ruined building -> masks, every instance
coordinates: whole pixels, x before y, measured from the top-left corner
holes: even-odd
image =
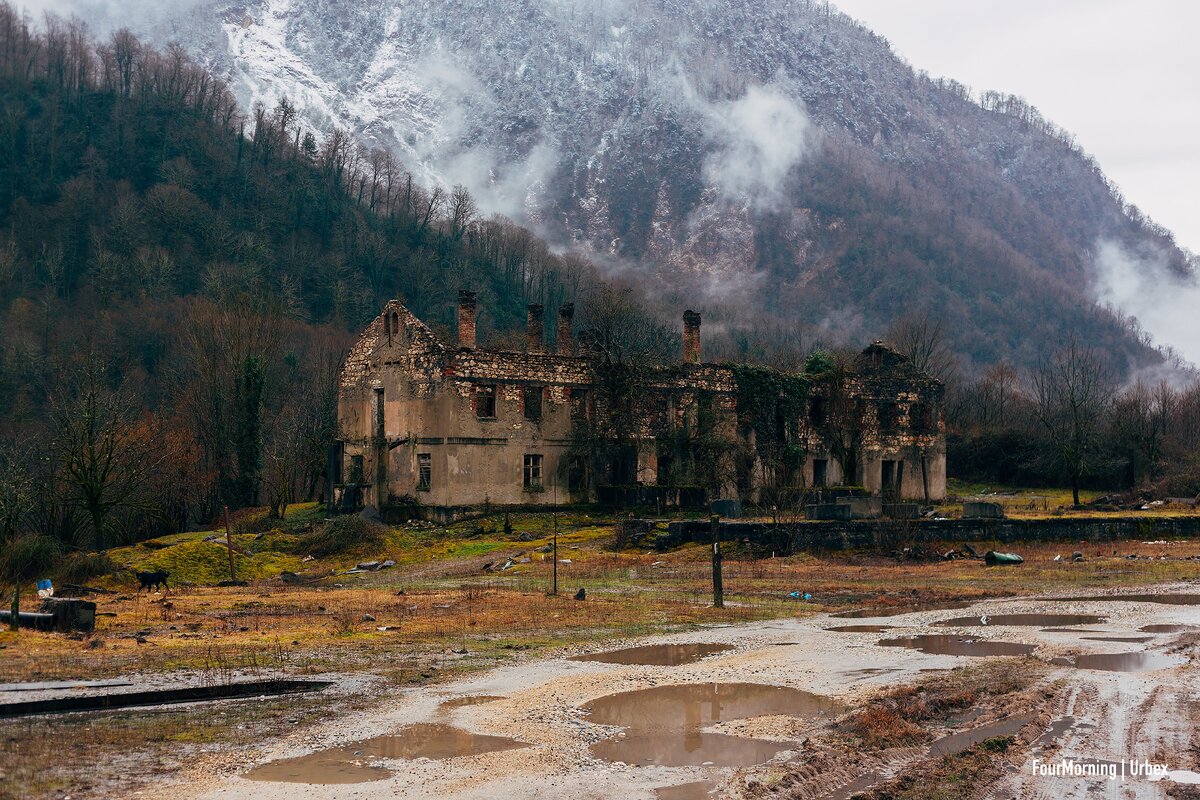
[[[593,501],[696,506],[721,497],[768,505],[804,502],[815,488],[851,483],[893,499],[941,500],[945,490],[945,447],[941,384],[914,369],[906,358],[878,341],[847,364],[817,363],[800,376],[759,368],[701,362],[700,314],[685,312],[682,361],[675,365],[638,368],[603,361],[572,331],[573,305],[558,309],[554,349],[546,346],[542,305],[530,305],[524,351],[489,350],[476,347],[475,295],[465,291],[459,293],[457,343],[444,342],[397,301],[390,301],[364,331],[341,368],[339,394],[340,438],[334,476],[344,505],[403,505],[443,510],[474,506],[543,506]]]

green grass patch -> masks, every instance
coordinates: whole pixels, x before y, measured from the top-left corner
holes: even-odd
[[[139,548],[119,548],[109,553],[115,562],[130,564],[130,569],[137,571],[150,571],[167,570],[171,583],[212,584],[229,579],[228,549],[223,545],[215,542],[190,541],[147,553]],[[300,566],[300,559],[293,555],[271,551],[251,554],[235,553],[234,561],[238,579],[251,580],[273,577],[286,570],[296,571]]]

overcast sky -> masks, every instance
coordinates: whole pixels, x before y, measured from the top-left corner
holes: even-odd
[[[1200,3],[1195,0],[833,0],[836,6],[891,42],[895,51],[916,68],[960,81],[977,91],[995,89],[1023,96],[1051,120],[1071,132],[1133,204],[1175,233],[1179,244],[1200,253]]]

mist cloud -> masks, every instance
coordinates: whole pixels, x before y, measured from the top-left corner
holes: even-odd
[[[706,158],[703,167],[704,178],[728,200],[748,200],[757,207],[774,207],[783,203],[788,173],[808,154],[815,134],[815,128],[800,103],[774,86],[750,86],[742,97],[733,101],[704,105],[700,108],[707,120],[707,132],[718,148]]]
[[[1158,344],[1170,346],[1193,364],[1200,364],[1200,285],[1194,278],[1182,278],[1168,268],[1166,257],[1149,244],[1134,251],[1115,240],[1101,239],[1096,246],[1097,291],[1099,298],[1138,320],[1143,330],[1149,333]]]
[[[469,189],[483,215],[501,214],[519,222],[536,223],[540,195],[558,167],[558,150],[545,140],[535,143],[522,157],[515,158],[492,147],[475,143],[482,139],[478,126],[494,120],[499,110],[497,102],[490,92],[457,57],[438,49],[423,56],[414,67],[415,73],[423,76],[433,110],[427,128],[414,138],[410,146],[426,182],[439,183],[447,187],[460,183]]]

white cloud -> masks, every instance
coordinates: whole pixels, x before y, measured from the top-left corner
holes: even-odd
[[[777,87],[750,86],[741,98],[729,102],[715,103],[697,102],[706,120],[707,133],[718,147],[704,162],[705,180],[718,188],[726,199],[735,200],[749,199],[757,207],[774,207],[782,203],[789,173],[805,157],[811,146],[816,130],[799,102],[788,96]]]
[[[1169,269],[1165,257],[1148,244],[1135,251],[1112,239],[1101,239],[1096,246],[1097,291],[1099,298],[1138,320],[1143,330],[1149,333],[1158,344],[1168,345],[1194,364],[1200,363],[1200,288],[1195,277],[1184,278]]]

